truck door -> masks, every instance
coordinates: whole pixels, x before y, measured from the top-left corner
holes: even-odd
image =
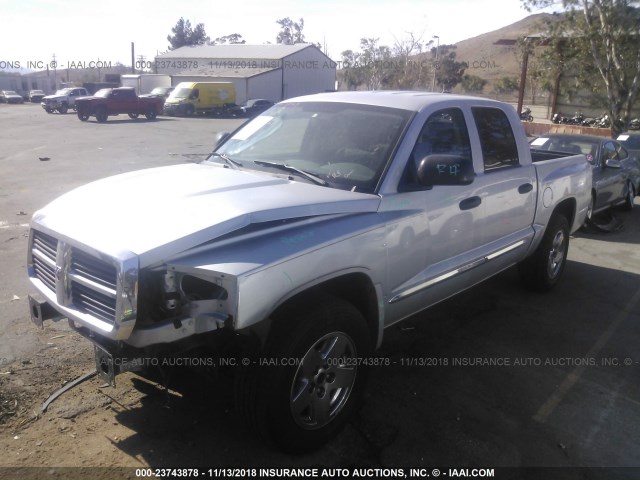
[[[456,108],[446,108],[435,112],[428,116],[414,145],[398,188],[398,193],[383,198],[380,210],[393,214],[401,212],[402,218],[388,222],[385,240],[389,266],[387,280],[390,290],[386,292],[390,318],[401,318],[428,306],[464,288],[467,284],[466,275],[457,270],[474,259],[473,248],[480,240],[480,234],[485,219],[484,208],[473,185],[456,185],[424,187],[417,180],[417,165],[428,155],[448,155],[460,157],[462,161],[472,162],[471,147],[463,110]]]
[[[123,97],[126,91],[120,90],[115,89],[111,91],[108,101],[106,102],[107,110],[109,114],[120,113],[124,107],[123,102]]]
[[[597,209],[616,202],[624,198],[626,182],[626,173],[622,168],[606,167],[606,160],[619,160],[617,148],[615,144],[611,141],[607,141],[602,146],[602,152],[598,163],[595,167],[598,180],[598,189],[595,209]]]
[[[471,111],[476,127],[482,158],[474,185],[485,209],[485,218],[478,233],[482,245],[489,250],[506,247],[524,240],[530,240],[533,232],[532,225],[535,213],[536,191],[537,182],[535,168],[528,158],[521,160],[513,130],[509,119],[502,109],[491,107],[473,107]],[[519,248],[520,252],[524,252],[524,248]]]

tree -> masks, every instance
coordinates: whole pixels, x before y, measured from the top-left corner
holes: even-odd
[[[280,25],[281,29],[276,38],[277,43],[282,44],[291,45],[299,43],[305,43],[305,38],[302,32],[304,25],[304,21],[301,17],[298,22],[294,22],[288,17],[276,21],[276,23]]]
[[[630,0],[562,0],[561,5],[564,11],[558,18],[557,22],[547,24],[547,33],[552,41],[551,53],[574,59],[570,65],[563,65],[566,73],[571,73],[571,77],[575,79],[575,87],[589,92],[593,100],[600,103],[612,119],[620,119],[612,124],[613,133],[617,134],[628,127],[631,117],[631,112],[640,91],[640,17],[639,2]],[[527,9],[548,7],[559,3],[553,0],[521,0]]]
[[[420,58],[420,54],[429,46],[434,42],[422,42],[422,35],[417,36],[412,32],[406,32],[406,36],[396,40],[392,49],[392,55],[395,61],[393,66],[394,74],[392,82],[394,88],[405,89],[419,88],[426,82],[429,69],[428,62]]]
[[[457,84],[461,83],[464,73],[468,65],[466,62],[457,62],[456,59],[455,45],[439,45],[438,60],[436,67],[436,82],[441,85],[443,91],[451,91]],[[436,54],[436,48],[432,48],[431,52],[434,58]]]
[[[495,92],[499,94],[506,94],[511,93],[518,90],[519,86],[518,79],[514,77],[503,77],[498,80],[494,86]]]
[[[168,48],[172,50],[185,46],[206,44],[210,39],[206,34],[204,24],[200,23],[196,25],[195,29],[192,28],[190,21],[181,17],[174,27],[172,29],[173,35],[168,35],[167,38],[170,44]]]
[[[365,79],[364,73],[360,64],[360,59],[361,55],[359,52],[355,52],[351,50],[346,50],[341,53],[342,68],[340,71],[340,75],[345,85],[347,90],[356,90],[358,86],[364,83]]]
[[[462,88],[467,92],[481,92],[487,83],[487,81],[475,75],[465,74],[462,78]]]
[[[216,38],[212,43],[217,45],[218,44],[245,44],[246,42],[242,37],[242,35],[235,33],[231,34]]]
[[[379,38],[361,38],[361,45],[362,53],[359,59],[364,77],[364,80],[369,90],[378,90],[389,81],[392,72],[389,70],[393,65],[391,58],[391,49],[387,46],[378,46]]]

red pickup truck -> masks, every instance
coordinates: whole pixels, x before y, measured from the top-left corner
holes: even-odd
[[[161,113],[164,101],[160,98],[146,98],[137,96],[134,89],[129,87],[122,87],[120,88],[108,88],[99,90],[94,96],[86,97],[76,100],[75,104],[78,117],[81,121],[86,121],[91,116],[95,116],[97,121],[102,123],[107,121],[109,115],[128,114],[130,118],[134,119],[143,114],[149,120],[155,119],[158,113]]]

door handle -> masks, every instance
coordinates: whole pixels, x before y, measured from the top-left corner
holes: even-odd
[[[473,196],[475,197],[470,197],[461,201],[459,205],[460,210],[467,210],[475,208],[480,205],[482,201],[480,197],[478,196]]]
[[[521,185],[518,187],[518,191],[520,194],[524,194],[528,193],[533,190],[533,185],[529,183],[524,183],[526,184]]]

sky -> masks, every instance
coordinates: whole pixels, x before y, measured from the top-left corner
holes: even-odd
[[[518,0],[494,0],[490,2],[474,0],[325,0],[277,0],[270,2],[251,0],[216,1],[208,0],[157,0],[153,1],[117,0],[94,2],[75,0],[0,0],[0,10],[3,25],[0,29],[0,68],[18,64],[21,68],[44,69],[55,55],[58,68],[93,62],[131,64],[131,41],[135,44],[135,59],[142,55],[149,61],[168,48],[167,36],[181,16],[193,24],[203,23],[208,36],[214,38],[235,33],[241,34],[247,42],[253,44],[274,43],[279,29],[276,20],[287,17],[295,21],[303,17],[305,24],[303,32],[307,40],[325,45],[327,54],[334,60],[340,60],[340,53],[346,49],[359,50],[361,38],[379,38],[379,44],[391,46],[397,41],[408,37],[409,31],[427,42],[437,35],[441,44],[455,43],[511,24],[529,15]]]

